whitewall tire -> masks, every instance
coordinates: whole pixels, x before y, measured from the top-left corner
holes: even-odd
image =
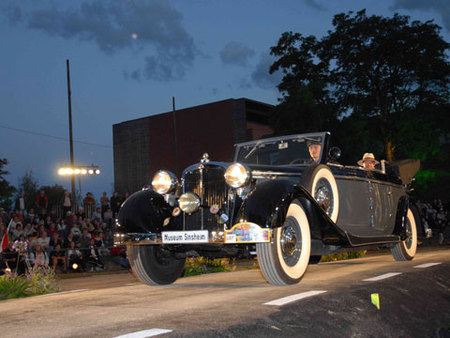
[[[256,243],[256,250],[261,271],[264,277],[269,283],[280,286],[294,284],[299,282],[303,276],[308,266],[311,249],[311,239],[309,222],[303,207],[296,201],[289,206],[284,224],[273,231],[273,237],[271,243]]]
[[[408,209],[407,213],[406,226],[407,238],[403,241],[396,244],[391,250],[395,260],[400,261],[405,261],[412,260],[416,254],[417,248],[417,226],[414,215],[411,209]]]

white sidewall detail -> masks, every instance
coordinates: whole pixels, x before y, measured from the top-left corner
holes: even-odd
[[[301,253],[300,257],[298,261],[294,266],[290,266],[286,264],[284,260],[280,241],[281,231],[282,227],[278,227],[276,230],[276,236],[277,256],[281,267],[285,274],[289,277],[293,279],[298,279],[302,277],[306,270],[309,261],[311,249],[310,231],[308,219],[302,207],[298,204],[292,203],[289,207],[286,218],[290,216],[295,218],[300,228],[302,241]]]
[[[411,245],[409,249],[407,246],[407,240],[403,241],[402,244],[406,254],[411,257],[411,258],[415,256],[417,248],[417,229],[415,219],[413,213],[411,209],[408,209],[407,216],[408,222],[410,223],[411,233]]]
[[[329,183],[331,187],[333,196],[333,210],[331,215],[329,215],[332,221],[336,223],[338,218],[339,210],[339,194],[337,184],[335,179],[330,169],[324,167],[324,168],[319,169],[315,175],[313,180],[311,193],[314,198],[314,193],[317,184],[320,179],[325,178]]]

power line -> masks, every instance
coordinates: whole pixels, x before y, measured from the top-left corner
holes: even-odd
[[[43,137],[51,138],[59,140],[68,142],[68,138],[60,137],[56,136],[33,131],[16,128],[0,125],[0,129],[1,128],[14,131],[19,132],[30,134]],[[106,148],[112,149],[112,147],[107,145],[93,143],[75,140],[73,141],[76,143],[88,145]]]

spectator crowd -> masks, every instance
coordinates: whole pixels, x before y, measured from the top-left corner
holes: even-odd
[[[105,191],[97,203],[92,193],[88,192],[83,200],[82,207],[78,207],[72,203],[70,192],[66,191],[60,204],[51,206],[45,191],[41,190],[37,195],[33,206],[26,206],[23,194],[19,194],[13,211],[9,213],[5,210],[0,209],[0,276],[7,268],[22,274],[29,268],[36,266],[49,266],[56,270],[59,265],[62,272],[104,270],[103,258],[112,254],[124,267],[128,267],[124,257],[125,253],[123,249],[112,249],[113,241],[114,221],[122,203],[128,195],[121,197],[116,191],[110,198]]]
[[[436,199],[431,202],[423,202],[419,200],[415,203],[418,208],[422,223],[425,229],[430,235],[434,232],[438,232],[438,241],[439,245],[444,245],[444,240],[445,230],[449,223],[448,212],[440,199]]]

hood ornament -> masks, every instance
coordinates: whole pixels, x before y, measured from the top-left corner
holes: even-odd
[[[201,160],[201,163],[207,163],[211,160],[209,160],[209,156],[208,153],[204,153]]]

